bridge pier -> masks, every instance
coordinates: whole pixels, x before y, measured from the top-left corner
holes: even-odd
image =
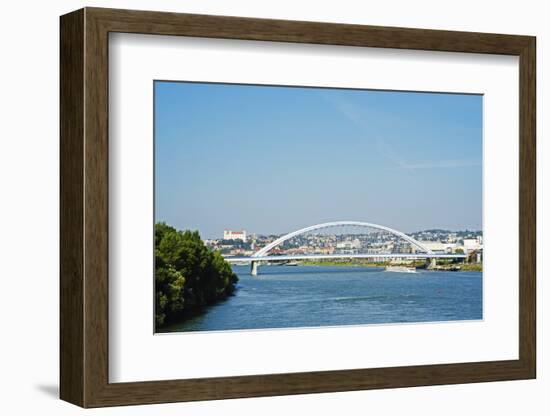
[[[258,262],[256,261],[251,261],[251,265],[250,272],[251,276],[257,276],[258,272]]]
[[[427,269],[432,269],[436,267],[437,261],[436,263],[436,258],[427,258],[426,260],[427,265]]]

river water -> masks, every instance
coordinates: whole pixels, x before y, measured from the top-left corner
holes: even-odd
[[[331,326],[369,324],[425,322],[482,319],[482,272],[458,272],[420,271],[416,273],[405,273],[387,272],[378,268],[307,266],[261,266],[257,277],[249,276],[249,266],[233,266],[239,277],[238,288],[235,295],[215,305],[206,308],[196,315],[161,330],[165,332],[233,330],[248,329]]]

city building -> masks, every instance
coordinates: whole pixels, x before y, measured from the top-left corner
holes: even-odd
[[[465,252],[467,254],[477,251],[483,248],[482,241],[483,241],[481,237],[476,237],[478,238],[465,238],[463,241]]]
[[[345,249],[350,250],[357,249],[361,248],[361,244],[360,240],[356,239],[355,239],[351,241],[349,240],[344,241],[336,243],[336,248],[341,249]]]
[[[244,242],[248,241],[247,240],[247,234],[245,230],[235,231],[225,229],[223,235],[223,239],[226,240],[240,240]]]
[[[438,241],[420,241],[421,244],[432,251],[436,253],[450,253],[454,252],[457,247],[457,244],[453,243],[449,243]]]

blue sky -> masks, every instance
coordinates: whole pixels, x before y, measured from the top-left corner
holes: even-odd
[[[164,221],[180,229],[198,229],[204,238],[220,237],[224,228],[241,229],[262,234],[286,232],[325,221],[350,220],[373,222],[408,232],[431,228],[462,229],[482,229],[482,95],[444,94],[361,90],[171,82],[155,82],[155,221]]]

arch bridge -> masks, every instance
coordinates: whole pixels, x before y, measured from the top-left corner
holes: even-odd
[[[466,258],[465,254],[457,254],[435,253],[420,242],[402,232],[389,227],[372,223],[356,221],[336,221],[313,225],[297,230],[282,236],[267,245],[248,257],[226,257],[225,260],[231,263],[251,263],[251,275],[257,275],[259,262],[286,262],[298,260],[309,260],[351,258],[404,259],[423,259],[435,261],[438,258]],[[345,227],[347,226],[358,227],[386,232],[396,237],[409,243],[412,249],[412,253],[366,253],[362,254],[352,253],[310,254],[294,254],[274,255],[269,253],[291,239],[312,232],[338,227]]]

